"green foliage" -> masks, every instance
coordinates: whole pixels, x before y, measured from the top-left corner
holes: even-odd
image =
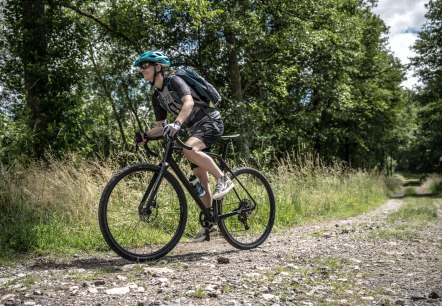
[[[426,191],[430,193],[437,194],[442,192],[442,175],[432,174],[427,177],[426,178],[422,185],[422,188]]]
[[[426,6],[428,10],[426,15],[427,21],[419,34],[414,46],[417,56],[412,59],[412,65],[417,69],[417,74],[423,82],[422,88],[419,88],[416,97],[415,97],[419,104],[419,128],[417,132],[418,140],[414,145],[408,157],[412,168],[420,172],[442,172],[442,131],[440,127],[442,126],[442,87],[439,85],[442,84],[442,51],[440,47],[442,43],[442,25],[441,21],[442,13],[442,0],[431,0]]]
[[[439,47],[442,41],[441,27],[442,27],[441,19],[442,15],[442,0],[430,0],[426,6],[427,10],[428,10],[425,16],[427,20],[422,29],[416,42],[415,43],[414,48],[418,55],[413,59],[413,63],[418,69],[418,74],[426,85],[430,85],[441,79],[442,73],[442,64],[440,60],[442,56],[442,51]],[[433,89],[440,95],[442,90],[440,86]]]
[[[68,14],[59,6],[43,6],[43,11],[38,10],[39,4],[35,3],[32,9],[22,7],[23,1],[7,1],[3,13],[3,24],[5,31],[2,36],[3,48],[0,82],[7,88],[8,94],[2,102],[1,108],[6,114],[13,113],[15,119],[22,123],[22,133],[31,134],[25,147],[35,157],[42,157],[45,151],[49,150],[57,154],[61,154],[66,151],[88,152],[88,145],[83,136],[90,127],[88,118],[84,112],[83,99],[86,94],[84,82],[88,72],[84,62],[84,56],[90,32],[83,22],[74,15]],[[28,11],[32,14],[32,18],[27,18]]]
[[[14,121],[10,117],[0,113],[0,162],[7,162],[17,160],[21,160],[26,159],[26,156],[31,153],[30,148],[28,144],[32,142],[32,132],[26,127],[26,123],[21,120]]]
[[[134,131],[147,128],[153,117],[149,99],[149,87],[139,81],[140,77],[133,74],[131,66],[137,54],[148,49],[161,49],[169,53],[174,66],[184,64],[194,66],[223,93],[224,99],[222,110],[228,132],[240,132],[245,140],[237,154],[273,162],[290,151],[319,154],[328,163],[343,161],[353,167],[385,167],[387,158],[398,155],[397,143],[407,145],[409,117],[404,117],[408,103],[399,85],[403,78],[403,68],[385,47],[386,28],[382,20],[371,12],[371,2],[355,0],[323,1],[210,1],[103,1],[99,3],[92,1],[52,2],[48,5],[42,0],[33,0],[44,8],[24,23],[22,1],[10,0],[3,10],[2,26],[5,30],[0,37],[2,52],[0,85],[4,86],[2,112],[20,120],[23,134],[31,135],[25,149],[41,158],[46,150],[58,155],[73,151],[86,155],[97,154],[105,156],[128,149]],[[33,79],[45,80],[45,85],[33,92],[29,86]],[[31,66],[27,51],[39,54]],[[42,24],[41,32],[32,30],[36,24]],[[23,84],[22,74],[31,76]],[[24,44],[27,50],[19,48]]]

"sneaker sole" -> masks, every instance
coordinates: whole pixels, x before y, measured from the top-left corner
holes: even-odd
[[[234,186],[233,182],[229,187],[222,192],[214,195],[212,197],[213,200],[217,200],[225,196]]]
[[[198,238],[192,238],[191,242],[204,242],[206,237],[205,236],[204,234],[203,236],[202,236]],[[217,231],[217,228],[216,227],[212,227],[209,231],[209,234],[213,233]]]
[[[206,237],[204,236],[203,236],[199,238],[195,238],[191,240],[192,243],[203,242],[204,242]]]

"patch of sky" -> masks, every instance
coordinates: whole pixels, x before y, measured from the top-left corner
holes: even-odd
[[[306,106],[306,105],[310,104],[312,96],[313,91],[310,89],[306,89],[305,92],[300,101],[302,106]]]
[[[419,29],[418,28],[410,27],[411,28],[407,28],[402,32],[406,33],[410,33],[415,34],[419,33]]]

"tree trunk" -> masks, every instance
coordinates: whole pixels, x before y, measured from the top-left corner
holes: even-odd
[[[228,56],[228,75],[230,83],[230,87],[232,92],[232,96],[239,101],[243,100],[243,95],[241,81],[240,71],[240,67],[238,61],[238,50],[236,42],[236,38],[234,33],[226,29],[224,34],[226,39],[227,44]]]
[[[316,117],[314,123],[314,129],[313,134],[314,142],[313,146],[316,154],[318,154],[322,157],[322,140],[323,124],[322,119],[323,121],[323,111],[321,108],[321,102],[319,94],[319,90],[315,88],[312,93],[311,102],[313,115],[314,113]]]
[[[344,159],[347,163],[347,166],[351,167],[352,165],[352,155],[353,147],[350,141],[351,140],[347,138],[345,141],[344,148]]]
[[[37,158],[42,157],[49,142],[47,135],[47,129],[50,116],[48,112],[51,108],[47,104],[47,99],[48,76],[46,68],[47,58],[47,30],[44,19],[45,15],[44,0],[23,0],[23,42],[22,57],[24,68],[24,78],[26,106],[30,111],[30,126],[34,131],[34,152]]]

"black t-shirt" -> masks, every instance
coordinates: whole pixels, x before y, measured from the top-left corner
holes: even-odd
[[[181,100],[183,96],[191,95],[195,102],[193,110],[183,125],[190,126],[197,122],[194,120],[200,118],[197,114],[203,109],[200,105],[205,103],[195,91],[195,90],[186,83],[183,79],[178,76],[170,76],[164,79],[164,83],[168,86],[163,86],[162,90],[156,89],[152,97],[152,101],[156,120],[161,121],[165,120],[167,116],[167,112],[169,112],[176,117],[180,112],[183,105]],[[161,95],[162,99],[158,96]]]

